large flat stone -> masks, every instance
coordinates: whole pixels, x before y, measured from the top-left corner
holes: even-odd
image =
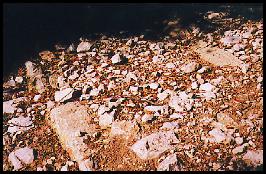
[[[88,147],[83,141],[85,137],[81,136],[81,132],[85,132],[90,136],[94,134],[96,129],[94,124],[89,124],[91,118],[89,112],[88,114],[89,107],[82,105],[78,102],[69,102],[69,103],[62,105],[51,110],[50,116],[51,120],[51,124],[57,133],[60,141],[62,145],[68,152],[72,160],[76,161],[80,164],[84,162],[91,154],[91,149],[88,149]],[[79,169],[82,170],[84,169]]]
[[[243,62],[235,56],[229,52],[224,50],[217,47],[206,46],[208,44],[202,41],[199,41],[198,45],[195,46],[191,49],[194,51],[199,54],[202,59],[216,66],[237,66],[241,67],[241,65]]]
[[[139,140],[131,147],[131,151],[132,149],[140,159],[146,160],[153,159],[158,157],[164,152],[173,148],[174,148],[174,144],[179,142],[175,135],[173,131],[159,131],[161,132],[154,133]]]

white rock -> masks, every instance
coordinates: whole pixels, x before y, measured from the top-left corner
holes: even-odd
[[[249,68],[249,64],[242,64],[241,69],[241,71],[245,74],[246,74]]]
[[[38,78],[36,79],[36,83],[35,87],[39,94],[40,92],[40,94],[43,93],[46,89],[43,82],[40,78]]]
[[[47,105],[47,109],[52,109],[54,107],[55,103],[53,101],[49,100],[46,104]]]
[[[89,51],[92,45],[93,44],[91,44],[88,42],[82,42],[78,45],[77,50],[77,52],[88,51]]]
[[[227,36],[223,38],[221,38],[221,42],[225,45],[229,45],[239,43],[240,41],[240,37],[238,36]]]
[[[92,167],[91,169],[92,165],[93,161],[92,161],[88,159],[87,159],[85,160],[84,160],[80,162],[79,163],[79,170],[82,171],[92,171]]]
[[[12,87],[16,86],[16,84],[12,76],[11,79],[2,86],[8,87]]]
[[[148,85],[150,86],[149,87],[152,89],[157,89],[159,85],[158,83],[152,83]]]
[[[17,83],[22,83],[23,81],[23,77],[16,77],[15,80]]]
[[[61,167],[60,171],[68,171],[68,167],[69,166],[65,165]]]
[[[263,76],[262,78],[261,76],[257,78],[257,82],[260,83],[263,81]]]
[[[154,116],[149,114],[144,114],[141,119],[142,122],[145,123],[152,120]]]
[[[190,73],[196,71],[199,65],[199,64],[195,62],[192,62],[187,64],[182,66],[181,69],[182,71],[186,73]]]
[[[157,94],[157,96],[160,102],[161,101],[162,101],[166,99],[169,95],[166,91],[162,91],[164,92]]]
[[[121,59],[119,54],[115,54],[111,59],[113,64],[115,64],[121,62]]]
[[[133,92],[137,92],[138,90],[138,86],[130,86],[129,89],[129,91]]]
[[[146,109],[146,111],[157,112],[158,112],[158,111],[163,109],[163,106],[147,106],[144,108],[144,112]]]
[[[166,65],[166,69],[167,68],[171,69],[176,67],[175,66],[173,63],[167,63]]]
[[[15,113],[13,112],[17,109],[16,108],[13,104],[14,104],[14,101],[12,100],[7,101],[3,102],[3,113],[11,113],[9,114]]]
[[[98,109],[98,114],[99,116],[106,112],[107,110],[108,112],[108,108],[104,105],[100,105]]]
[[[250,38],[252,36],[251,32],[246,32],[244,33],[243,33],[242,37],[246,39]]]
[[[99,104],[91,104],[90,108],[94,111],[97,111],[99,107]]]
[[[31,164],[33,162],[34,158],[33,149],[32,149],[28,147],[24,147],[26,148],[21,148],[17,150],[14,152],[18,159],[24,163],[27,164]]]
[[[241,144],[243,143],[243,138],[241,137],[236,137],[235,140],[236,143],[240,145]]]
[[[30,117],[19,116],[18,118],[12,118],[12,119],[8,121],[8,123],[23,127],[27,127],[31,125],[32,124],[34,123],[32,122]]]
[[[36,103],[39,99],[40,99],[41,95],[35,95],[33,99]]]
[[[197,71],[197,72],[202,74],[203,73],[208,69],[206,67],[202,67],[202,68]]]
[[[202,96],[205,97],[206,100],[210,100],[214,98],[216,98],[216,94],[213,92],[206,92],[202,93]]]
[[[209,83],[204,83],[206,84],[201,84],[199,88],[199,90],[207,91],[208,92],[212,91],[215,87],[214,85],[213,87],[213,85]]]
[[[95,88],[91,90],[90,93],[91,96],[98,96],[99,92],[100,92],[98,88]]]
[[[209,134],[214,137],[216,142],[219,143],[225,140],[226,139],[226,135],[219,129],[215,128],[213,130],[209,131]]]
[[[125,82],[130,82],[131,78],[132,79],[136,81],[137,81],[137,79],[136,75],[132,72],[128,72],[127,76],[126,74]],[[122,71],[122,73],[123,73],[123,72]]]
[[[198,87],[198,86],[197,82],[192,82],[191,87],[193,89],[197,89]]]
[[[152,59],[152,62],[155,63],[159,61],[159,57],[158,56],[154,56]]]
[[[177,119],[179,118],[182,119],[184,118],[182,114],[178,113],[173,113],[171,116],[170,114],[170,118]]]
[[[175,147],[175,146],[172,145],[179,142],[175,135],[173,131],[159,131],[161,132],[157,132],[145,137],[139,140],[134,144],[132,146],[130,149],[140,158],[143,160],[153,159],[159,157],[162,153]]]
[[[248,161],[252,164],[256,166],[261,165],[259,164],[263,164],[263,150],[258,150],[254,151],[248,150],[247,152],[243,157],[243,159]]]
[[[232,152],[233,154],[237,154],[243,152],[244,148],[249,145],[247,144],[249,143],[246,143],[233,149]]]
[[[126,43],[127,46],[131,46],[133,42],[132,39],[129,39]]]
[[[72,88],[67,88],[61,91],[56,91],[55,94],[55,101],[58,102],[63,102],[71,98],[72,98],[72,93],[73,95],[74,89]]]
[[[117,110],[115,110],[110,113],[105,113],[102,115],[100,115],[99,120],[99,125],[102,127],[100,128],[105,128],[110,126],[114,120],[115,111]]]
[[[163,160],[159,165],[157,169],[157,171],[179,171],[179,167],[177,165],[177,159],[176,154],[172,154],[170,155]]]
[[[22,161],[18,161],[20,160],[16,157],[14,152],[11,152],[8,157],[8,159],[12,164],[14,166],[14,170],[17,170],[23,167],[22,163],[20,162]]]
[[[168,130],[172,130],[180,128],[179,127],[178,123],[174,122],[167,122],[163,123],[162,127],[160,129]]]

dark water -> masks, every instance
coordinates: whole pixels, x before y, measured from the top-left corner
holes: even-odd
[[[42,3],[34,4],[4,4],[4,45],[3,72],[4,76],[16,70],[19,66],[23,66],[25,61],[31,59],[36,59],[39,51],[46,50],[53,50],[56,43],[66,44],[70,44],[75,41],[78,41],[80,37],[92,37],[92,33],[106,33],[119,34],[120,30],[127,30],[129,35],[134,35],[142,33],[147,29],[153,29],[158,35],[162,33],[163,26],[162,21],[167,18],[176,16],[181,18],[184,25],[196,22],[201,18],[200,12],[205,12],[211,10],[220,9],[227,10],[229,5],[217,4],[162,4],[158,3],[148,4],[55,4],[46,4]],[[237,4],[231,10],[233,15],[245,15],[249,18],[262,18],[262,4]]]

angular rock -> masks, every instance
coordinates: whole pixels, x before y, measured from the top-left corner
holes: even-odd
[[[121,62],[121,59],[119,54],[115,54],[111,59],[112,63],[115,64]]]
[[[164,92],[157,94],[158,100],[161,101],[165,100],[169,95],[166,91],[162,91]]]
[[[159,85],[158,83],[152,83],[148,85],[151,87],[149,88],[153,89],[157,89]]]
[[[171,69],[176,67],[175,66],[173,63],[167,63],[166,65],[166,69],[167,68]]]
[[[240,146],[238,146],[232,150],[233,155],[234,154],[237,154],[243,152],[244,148],[249,145],[248,144],[248,143],[246,143]]]
[[[88,106],[81,105],[79,102],[69,102],[65,104],[52,109],[50,115],[51,121],[49,122],[58,135],[61,143],[64,149],[68,152],[70,156],[73,161],[77,161],[79,163],[83,161],[86,157],[90,155],[91,152],[87,145],[83,142],[84,138],[83,136],[75,136],[81,132],[86,132],[88,136],[92,136],[96,131],[96,126],[90,123],[91,119],[92,119],[89,113],[90,109]]]
[[[17,170],[23,167],[22,162],[21,164],[21,160],[20,162],[19,160],[16,156],[14,152],[11,152],[8,157],[8,161],[10,161],[14,168],[14,170]]]
[[[215,128],[213,130],[209,131],[209,134],[214,137],[215,141],[218,143],[219,143],[225,140],[226,139],[226,135],[219,129]]]
[[[101,127],[102,128],[106,128],[110,126],[114,120],[115,111],[117,110],[112,111],[111,113],[107,113],[107,112],[100,116],[99,119],[99,124]]]
[[[199,65],[199,64],[195,62],[190,62],[192,63],[189,63],[185,65],[184,64],[181,68],[182,71],[186,73],[190,73],[196,71],[198,69]]]
[[[22,83],[23,81],[23,77],[16,77],[15,80],[17,83]]]
[[[25,131],[31,129],[33,127],[33,123],[30,117],[26,117],[20,116],[17,118],[13,118],[7,122],[10,124],[11,124],[8,128],[7,132],[10,132],[12,134],[19,131]]]
[[[55,58],[55,56],[52,52],[48,51],[43,51],[39,53],[39,55],[42,59],[43,60],[52,61],[53,58]]]
[[[91,43],[87,42],[82,42],[78,45],[77,50],[77,52],[80,52],[89,51],[92,45]]]
[[[18,159],[24,163],[27,164],[31,164],[33,162],[34,158],[33,149],[32,149],[28,147],[24,147],[26,148],[22,148],[18,149],[14,152]]]
[[[17,109],[16,108],[14,105],[14,101],[12,100],[7,101],[3,102],[3,113],[11,113],[9,114],[15,113],[13,112]]]
[[[213,85],[209,83],[204,83],[206,84],[201,84],[199,88],[199,90],[208,91],[206,92],[210,92],[216,87],[214,86]]]
[[[248,150],[246,154],[243,157],[244,160],[253,165],[256,166],[263,164],[263,150],[258,150],[254,151],[252,150]]]
[[[63,102],[71,98],[72,98],[72,93],[73,95],[74,89],[72,88],[67,88],[65,89],[61,90],[63,91],[56,91],[55,94],[55,101],[58,102]]]
[[[179,142],[175,135],[173,131],[159,131],[161,132],[154,133],[139,140],[130,148],[138,157],[144,160],[147,160],[159,157],[162,153],[175,147],[172,145]]]
[[[163,160],[159,165],[157,169],[157,171],[178,171],[180,170],[178,165],[177,164],[177,158],[175,154],[172,154],[170,155]]]
[[[178,123],[176,122],[167,122],[163,123],[162,127],[159,129],[166,130],[172,130],[180,128],[179,127]]]

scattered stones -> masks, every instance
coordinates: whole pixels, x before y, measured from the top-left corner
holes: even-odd
[[[210,135],[214,137],[215,141],[218,143],[220,143],[226,139],[226,135],[219,129],[216,128],[210,131],[209,132]]]
[[[12,134],[13,134],[19,131],[25,131],[31,129],[33,127],[33,123],[30,117],[26,117],[20,116],[17,118],[13,118],[7,122],[11,125],[8,128],[7,132],[11,133]]]
[[[133,145],[130,149],[134,151],[138,157],[144,160],[147,160],[152,159],[157,157],[161,154],[167,150],[171,149],[175,146],[171,145],[179,142],[175,135],[173,131],[169,131],[165,132],[161,131],[161,132],[154,133],[139,140]]]
[[[53,58],[55,58],[55,56],[52,52],[48,51],[43,51],[39,53],[39,55],[42,59],[43,60],[52,61]]]
[[[215,87],[209,83],[204,83],[206,84],[201,84],[199,88],[199,90],[207,91],[208,92],[212,91]]]
[[[178,123],[174,122],[165,122],[161,128],[159,129],[166,130],[172,130],[180,128],[179,127]]]
[[[67,100],[72,98],[72,93],[73,95],[74,89],[72,88],[67,88],[61,91],[56,91],[55,94],[55,101],[58,102],[63,102]]]

